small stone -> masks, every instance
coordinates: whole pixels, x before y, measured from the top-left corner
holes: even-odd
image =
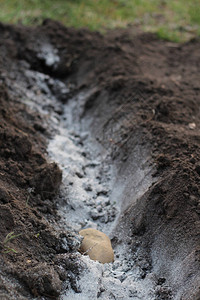
[[[190,123],[189,122],[188,127],[192,130],[196,128],[196,124],[194,123]]]
[[[98,205],[96,209],[97,209],[98,212],[102,212],[102,206],[100,205]]]
[[[105,234],[97,230],[92,228],[88,228],[80,231],[79,234],[83,236],[84,238],[81,245],[80,250],[83,253],[87,253],[92,260],[98,261],[103,264],[113,262],[114,260],[114,253],[112,247],[111,242],[108,236]]]
[[[96,198],[96,205],[98,206],[99,205],[103,206],[103,205],[105,201],[105,197],[100,197],[102,196]]]
[[[92,210],[90,214],[93,220],[97,220],[100,216],[98,211],[95,209],[93,211]]]
[[[84,176],[83,172],[76,171],[78,172],[74,173],[80,178],[83,178]]]
[[[126,279],[127,276],[126,275],[124,272],[116,272],[114,275],[114,277],[118,279],[122,282]]]
[[[97,229],[97,224],[89,220],[86,220],[86,224],[85,227],[88,228],[92,228]]]
[[[107,212],[105,215],[104,213],[104,218],[100,221],[103,223],[107,224],[109,222],[109,218]]]
[[[120,260],[116,260],[113,265],[113,270],[115,270],[120,267],[121,263]],[[117,254],[116,257],[118,256]]]
[[[108,206],[110,205],[110,200],[108,198],[105,202],[105,205]]]
[[[85,183],[83,183],[83,187],[85,190],[86,191],[92,191],[92,187],[91,184]]]

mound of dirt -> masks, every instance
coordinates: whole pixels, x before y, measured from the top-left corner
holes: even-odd
[[[73,94],[90,90],[81,110],[81,118],[88,119],[91,131],[104,148],[109,150],[116,165],[121,166],[121,175],[131,164],[129,157],[136,144],[143,145],[150,144],[151,156],[156,166],[154,176],[157,180],[137,203],[132,203],[123,211],[113,238],[114,244],[129,242],[134,258],[141,265],[139,257],[134,256],[139,243],[148,255],[148,266],[142,268],[144,278],[150,269],[154,269],[158,276],[157,299],[199,299],[199,276],[200,246],[199,241],[200,219],[200,188],[199,184],[200,168],[200,123],[199,98],[200,40],[195,39],[185,44],[176,44],[159,40],[152,34],[138,34],[132,29],[110,31],[104,36],[96,32],[92,33],[85,29],[77,30],[66,28],[57,22],[46,20],[40,27],[32,28],[0,24],[0,213],[0,244],[1,254],[0,267],[0,297],[12,299],[25,299],[58,297],[62,289],[62,282],[68,280],[76,291],[80,292],[75,281],[79,273],[79,266],[73,252],[79,248],[80,242],[77,236],[60,228],[56,208],[55,198],[62,180],[62,173],[56,164],[48,160],[46,153],[47,141],[55,132],[58,121],[63,112],[63,106]],[[166,279],[172,290],[167,290],[162,286]]]

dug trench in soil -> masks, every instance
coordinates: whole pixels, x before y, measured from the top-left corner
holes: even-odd
[[[138,34],[132,29],[111,31],[104,36],[84,30],[69,29],[47,19],[40,27],[32,28],[0,24],[0,68],[1,114],[0,135],[1,147],[0,194],[1,208],[0,212],[1,260],[1,299],[43,299],[54,298],[73,299],[199,299],[199,261],[200,257],[199,232],[200,227],[199,178],[200,174],[199,151],[199,92],[200,88],[198,78],[200,63],[199,38],[182,45],[161,41],[151,34]],[[115,263],[104,267],[98,263],[91,261],[77,252],[81,241],[77,234],[80,228],[95,226],[109,234],[116,254]],[[61,172],[58,166],[48,158],[46,150],[49,139],[54,137],[48,148],[50,157],[57,160],[63,173],[63,182],[61,186]],[[12,239],[7,243],[5,237],[13,232]],[[94,282],[92,291],[88,284]]]

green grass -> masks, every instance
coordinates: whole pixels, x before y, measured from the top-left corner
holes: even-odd
[[[7,23],[21,23],[27,25],[40,24],[44,18],[50,18],[58,20],[67,26],[72,26],[77,28],[86,27],[92,30],[98,30],[102,31],[108,28],[125,27],[130,24],[138,25],[142,30],[157,32],[160,38],[168,39],[174,41],[182,41],[196,35],[200,35],[200,5],[199,0],[111,0],[24,0],[0,0],[0,21]]]
[[[10,232],[5,238],[3,242],[4,253],[7,253],[12,252],[17,253],[17,251],[9,246],[8,247],[8,243],[14,239],[15,239],[23,234],[20,234],[22,233],[15,235],[14,232]]]

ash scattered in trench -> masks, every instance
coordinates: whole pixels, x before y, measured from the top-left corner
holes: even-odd
[[[89,92],[79,94],[67,102],[65,106],[63,115],[59,127],[58,132],[50,142],[48,149],[50,157],[57,162],[63,171],[63,182],[60,193],[63,204],[60,208],[60,214],[66,225],[66,228],[77,232],[83,228],[92,227],[102,231],[111,237],[115,237],[115,229],[118,225],[118,220],[125,207],[132,202],[136,201],[148,188],[152,182],[148,158],[145,151],[140,151],[137,147],[130,159],[132,162],[132,168],[124,171],[122,176],[117,176],[117,169],[112,162],[109,151],[102,147],[91,133],[88,126],[88,120],[81,119],[83,103],[85,102]],[[112,264],[107,264],[103,265],[97,262],[92,261],[89,257],[82,256],[81,260],[85,267],[85,271],[81,274],[79,282],[81,293],[75,293],[73,289],[67,290],[62,297],[63,300],[74,299],[155,299],[157,280],[156,275],[150,272],[150,263],[145,255],[140,251],[139,247],[133,256],[131,246],[122,242],[115,247],[115,262]],[[130,185],[132,171],[134,170],[134,177]],[[131,232],[126,232],[127,237]],[[147,166],[141,169],[141,165]],[[141,256],[139,261],[137,256]]]
[[[61,213],[66,222],[71,229],[78,231],[84,228],[91,227],[109,232],[110,225],[114,220],[117,214],[118,209],[116,203],[110,200],[113,183],[113,172],[109,157],[106,156],[106,153],[102,154],[100,146],[98,149],[95,139],[92,138],[89,132],[81,131],[80,127],[74,121],[71,117],[73,114],[73,104],[76,103],[75,99],[71,99],[65,108],[62,120],[60,124],[59,133],[55,135],[54,139],[50,141],[48,151],[53,160],[55,160],[60,166],[63,172],[63,184],[61,190],[61,195],[63,202],[67,205],[63,205]]]

